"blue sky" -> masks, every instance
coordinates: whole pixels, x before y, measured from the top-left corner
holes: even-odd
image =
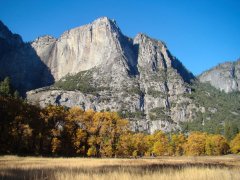
[[[99,17],[106,16],[117,21],[117,23],[124,34],[133,38],[139,32],[145,33],[152,37],[165,42],[173,55],[180,59],[186,67],[196,75],[222,62],[226,61],[235,60],[240,57],[240,0],[143,0],[0,0],[0,19],[9,27],[12,32],[20,34],[26,42],[33,40],[39,36],[48,34],[58,38],[65,30],[89,23]]]

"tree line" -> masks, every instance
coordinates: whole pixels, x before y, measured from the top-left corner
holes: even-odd
[[[21,98],[10,93],[9,88],[4,87],[6,83],[0,85],[0,154],[7,154],[30,155],[59,156],[101,157],[131,157],[154,156],[161,156],[168,155],[172,156],[191,155],[222,155],[230,153],[240,154],[240,133],[235,136],[232,140],[228,140],[223,136],[219,134],[210,134],[202,132],[191,132],[190,134],[176,133],[165,133],[161,131],[157,131],[151,134],[131,132],[128,120],[122,118],[115,112],[96,112],[92,110],[85,111],[77,107],[68,108],[61,106],[56,106],[50,105],[44,108],[40,108],[36,106],[29,104]],[[9,93],[4,92],[7,89]]]

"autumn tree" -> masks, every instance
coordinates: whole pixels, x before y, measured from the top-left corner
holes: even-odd
[[[205,151],[206,149],[206,154],[209,155],[222,155],[227,154],[229,150],[229,146],[226,139],[224,139],[226,138],[220,135],[208,135],[206,140]]]
[[[235,154],[240,154],[240,133],[238,133],[230,143],[231,152]]]
[[[82,130],[84,129],[79,128],[77,129],[76,129],[75,133],[72,139],[73,142],[73,146],[75,150],[75,153],[79,155],[85,155],[86,153],[86,149],[87,135],[86,131]]]
[[[16,116],[11,124],[10,134],[13,147],[13,152],[20,153],[28,153],[31,148],[32,133],[33,129],[31,128],[27,122],[24,122],[25,120],[23,115],[19,114],[20,115]]]
[[[144,139],[145,144],[146,146],[146,150],[144,154],[146,156],[153,156],[153,148],[155,141],[154,136],[150,134],[151,135],[146,135]]]
[[[186,139],[184,135],[180,133],[181,134],[174,134],[170,137],[169,150],[169,154],[172,155],[180,156],[183,155],[184,151],[184,144],[186,143]]]
[[[134,149],[132,153],[132,154],[133,157],[142,156],[140,157],[144,156],[144,155],[147,150],[147,145],[145,141],[145,137],[146,135],[142,133],[134,133],[132,136],[133,149]]]
[[[126,133],[124,133],[121,135],[117,144],[117,147],[116,152],[117,156],[124,157],[129,157],[133,155],[134,148],[132,140],[132,133],[128,132]]]
[[[155,131],[153,134],[149,135],[146,136],[144,140],[145,143],[147,148],[145,149],[147,149],[145,153],[146,156],[151,156],[153,155],[160,156],[168,154],[168,148],[169,144],[168,143],[168,139],[166,135],[161,131]]]
[[[28,104],[22,100],[14,98],[10,96],[0,96],[0,144],[1,144],[0,148],[0,152],[4,152],[20,154],[31,153],[35,153],[35,140],[34,135],[35,130],[38,126],[37,127],[33,126],[34,122],[38,122],[40,109],[38,107]]]
[[[82,150],[86,149],[84,147],[83,141],[85,141],[86,144],[86,141],[84,137],[84,130],[80,128],[80,125],[83,119],[83,117],[84,111],[78,107],[73,107],[67,110],[66,112],[66,116],[63,123],[62,122],[61,139],[62,148],[61,151],[62,153],[69,156],[77,154],[80,155],[84,155],[85,151]]]
[[[91,110],[89,110],[84,112],[83,121],[82,119],[81,125],[86,131],[85,137],[87,137],[87,146],[88,152],[87,154],[92,156],[111,157],[115,156],[118,142],[121,135],[122,134],[127,130],[128,130],[128,121],[120,118],[117,113],[107,112],[95,112]]]
[[[153,135],[154,140],[153,149],[153,153],[158,156],[167,155],[168,153],[168,148],[169,144],[168,143],[168,139],[166,135],[161,131],[156,131]]]
[[[87,156],[92,157],[96,157],[97,153],[97,150],[95,146],[90,146],[90,147],[87,152]]]
[[[95,112],[91,110],[85,111],[78,107],[73,107],[69,109],[69,111],[67,119],[68,121],[72,122],[72,126],[69,126],[68,130],[69,128],[70,134],[72,131],[72,142],[74,150],[77,155],[83,155],[81,156],[87,155],[87,149],[89,148],[88,139],[91,135],[90,131],[93,117],[95,113]],[[97,153],[93,153],[92,148],[88,154],[90,156],[94,154],[94,155]]]
[[[88,150],[87,151],[87,155],[90,156],[95,157],[99,154],[97,148],[97,147],[100,142],[99,141],[99,137],[96,136],[96,135],[92,135],[88,138],[87,142],[89,146]]]
[[[184,148],[186,155],[191,155],[196,156],[203,155],[205,154],[205,150],[207,135],[206,133],[198,132],[192,132],[187,139],[187,141],[184,147]]]
[[[61,142],[58,137],[53,137],[51,141],[51,151],[54,155],[55,154],[59,153],[61,145]]]
[[[99,131],[100,145],[99,143],[100,155],[103,156],[108,157],[112,157],[116,155],[116,150],[119,139],[121,135],[127,131],[128,131],[128,121],[120,118],[118,114],[117,113],[109,112],[101,112],[101,114],[97,113],[96,114],[94,117],[95,121],[99,122],[98,125],[99,127],[100,125]]]
[[[42,130],[39,135],[39,144],[40,152],[44,154],[49,154],[54,152],[55,154],[55,149],[53,152],[53,148],[54,150],[57,142],[58,149],[60,145],[61,146],[63,138],[61,136],[61,132],[63,129],[64,124],[66,116],[66,112],[67,112],[65,108],[61,106],[56,106],[50,105],[46,107],[40,112],[40,117],[44,124],[44,128]],[[62,147],[66,148],[66,146],[62,145]]]

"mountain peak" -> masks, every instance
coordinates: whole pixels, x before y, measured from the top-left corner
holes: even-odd
[[[48,35],[45,35],[41,36],[35,39],[34,42],[34,43],[41,42],[51,41],[55,41],[58,39],[56,39],[52,36]]]
[[[113,24],[117,26],[116,20],[115,19],[111,19],[108,17],[105,16],[101,17],[93,21],[93,23],[102,23],[109,24]]]
[[[154,39],[150,37],[144,33],[139,33],[135,36],[134,41],[134,43],[137,44],[151,42],[156,45],[158,46],[167,48],[164,42],[163,42],[159,40]]]
[[[0,48],[0,56],[4,53],[8,51],[6,50],[13,49],[20,47],[23,43],[21,36],[17,34],[13,34],[8,28],[1,20],[0,23],[0,41],[1,39]]]
[[[121,31],[116,22],[114,19],[111,19],[107,17],[101,17],[95,20],[91,23],[92,27],[101,27],[105,26],[107,28],[112,31],[116,31],[121,32]]]
[[[12,34],[12,33],[2,21],[0,19],[0,38],[6,39],[10,37]]]
[[[105,16],[101,17],[100,17],[93,21],[94,22],[103,22],[108,23],[112,21],[112,22],[114,21],[109,18]]]

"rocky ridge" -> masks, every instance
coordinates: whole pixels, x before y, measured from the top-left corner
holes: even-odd
[[[199,80],[202,82],[207,82],[211,84],[214,87],[218,89],[227,93],[231,92],[240,91],[240,59],[234,62],[228,62],[220,64],[217,66],[203,73],[199,76]]]

